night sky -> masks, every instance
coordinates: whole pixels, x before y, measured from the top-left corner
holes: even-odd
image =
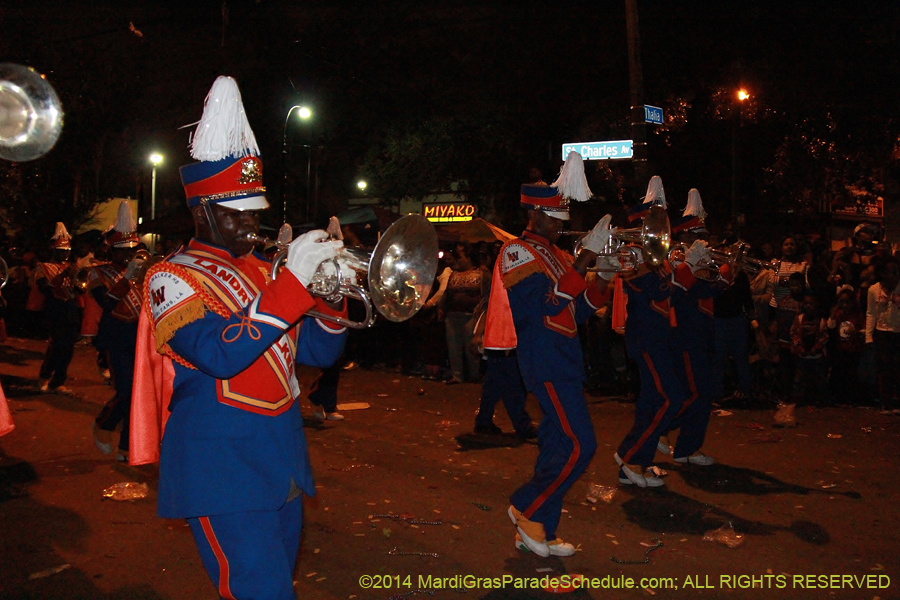
[[[465,181],[469,199],[497,198],[500,218],[512,207],[530,166],[541,167],[549,181],[557,174],[562,142],[631,138],[625,0],[585,2],[401,2],[235,0],[199,2],[93,1],[28,1],[0,7],[0,59],[29,65],[48,76],[62,101],[67,116],[62,137],[53,152],[33,163],[0,165],[0,202],[10,207],[42,201],[58,215],[75,220],[96,197],[149,197],[150,151],[167,156],[159,174],[157,199],[160,213],[181,211],[184,203],[176,168],[191,161],[187,151],[188,125],[199,120],[205,95],[218,74],[237,78],[251,124],[262,149],[266,184],[276,205],[285,191],[295,221],[306,190],[306,145],[316,146],[322,213],[343,208],[359,176],[371,181],[373,193],[389,198],[447,190],[452,182]],[[672,207],[683,208],[689,187],[699,188],[713,220],[726,221],[731,206],[733,149],[737,150],[737,193],[748,219],[760,224],[779,211],[810,216],[823,195],[839,202],[851,186],[890,198],[896,185],[895,147],[898,139],[900,6],[897,2],[640,2],[638,0],[645,103],[665,108],[668,124],[647,130],[652,171],[662,176]],[[631,165],[623,162],[588,162],[589,179],[602,208],[632,203],[646,183],[635,183]],[[282,156],[285,115],[293,104],[310,104],[315,116],[308,124],[288,123],[289,154]],[[37,210],[9,217],[37,231],[56,221]],[[753,97],[737,112],[733,91],[744,86]]]

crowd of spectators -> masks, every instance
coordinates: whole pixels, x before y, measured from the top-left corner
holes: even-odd
[[[837,250],[827,239],[797,233],[784,237],[779,245],[751,242],[749,257],[728,290],[715,302],[716,350],[713,360],[715,386],[722,402],[738,406],[768,407],[783,402],[876,406],[884,411],[899,414],[900,364],[900,296],[898,262],[887,243],[878,243],[876,228],[864,224],[857,228],[851,241]],[[501,242],[481,242],[474,244],[459,241],[444,244],[431,298],[420,312],[405,324],[379,321],[370,329],[352,333],[343,362],[344,368],[396,369],[407,375],[454,383],[480,383],[485,364],[471,340]],[[620,335],[611,328],[611,307],[605,307],[580,330],[587,371],[586,390],[593,395],[635,397],[638,381]],[[17,337],[44,338],[48,335],[42,317],[26,309],[33,271],[40,258],[39,252],[6,253],[9,279],[2,293],[7,334]],[[97,260],[99,251],[84,243],[74,246],[71,261]],[[713,235],[709,246],[718,244]]]

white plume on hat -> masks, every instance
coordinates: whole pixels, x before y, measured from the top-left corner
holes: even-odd
[[[68,232],[63,222],[57,222],[54,235],[51,238],[52,241],[70,240],[71,236]]]
[[[583,160],[580,154],[574,151],[570,151],[556,181],[551,184],[552,187],[556,187],[561,197],[583,202],[589,200],[593,195],[588,185],[585,174]]]
[[[123,200],[120,203],[117,214],[117,219],[113,229],[123,234],[135,232],[137,228],[134,217],[127,202]]]
[[[259,149],[245,113],[237,83],[232,77],[221,76],[216,79],[205,100],[203,115],[192,137],[190,154],[196,160],[204,162],[220,160],[229,157],[259,156]]]
[[[666,197],[661,178],[655,174],[649,182],[647,192],[644,199],[644,203],[651,202],[660,205],[663,209],[667,209]]]
[[[689,191],[687,205],[683,213],[682,217],[695,216],[702,220],[706,218],[707,214],[704,209],[699,192],[696,188],[693,188]]]

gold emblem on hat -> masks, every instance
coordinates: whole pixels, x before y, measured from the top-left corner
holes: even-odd
[[[262,181],[262,178],[260,166],[258,162],[252,158],[248,158],[242,161],[241,170],[241,176],[237,182],[243,185],[250,183]]]

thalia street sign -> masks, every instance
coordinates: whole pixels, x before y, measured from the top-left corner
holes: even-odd
[[[661,125],[663,124],[663,111],[661,108],[648,105],[644,105],[645,122],[650,123]]]

